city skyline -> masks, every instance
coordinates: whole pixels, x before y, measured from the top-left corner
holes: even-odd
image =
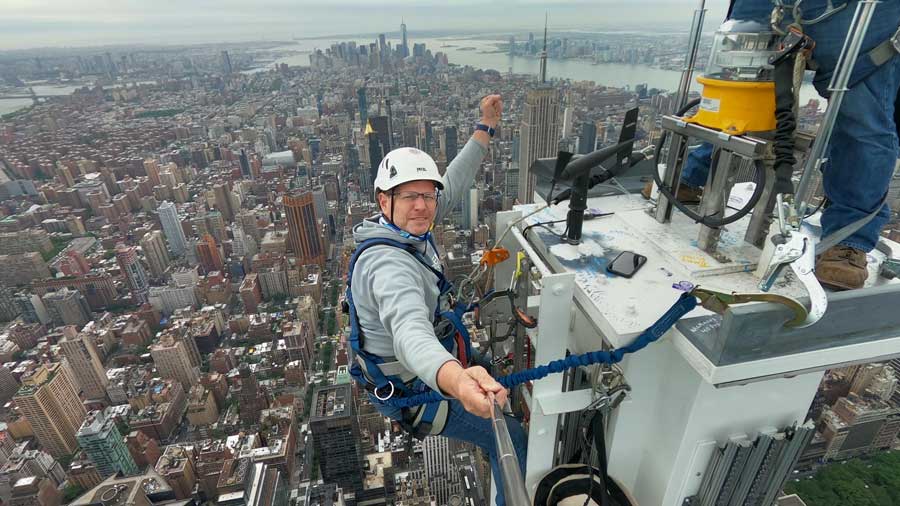
[[[327,11],[308,11],[369,34],[288,41],[303,34],[280,29],[309,3],[264,0],[252,10],[233,1],[193,3],[179,10],[166,0],[145,17],[135,0],[117,4],[88,0],[78,15],[56,1],[15,2],[20,29],[41,40],[37,22],[86,20],[60,36],[94,33],[93,44],[143,21],[129,42],[138,44],[149,31],[160,45],[0,52],[0,231],[0,503],[21,506],[86,505],[104,497],[120,506],[168,506],[168,498],[213,506],[315,506],[320,504],[434,506],[487,506],[497,491],[488,449],[445,435],[414,442],[407,420],[387,415],[354,369],[353,314],[370,345],[378,345],[378,319],[358,310],[372,303],[354,290],[371,285],[377,298],[417,292],[419,277],[383,269],[370,277],[359,263],[351,298],[346,280],[354,250],[369,226],[387,235],[398,231],[382,220],[373,182],[383,159],[390,174],[398,148],[424,151],[447,178],[439,203],[447,208],[432,225],[425,252],[465,301],[469,285],[480,308],[478,318],[462,317],[473,356],[493,352],[489,373],[498,377],[606,346],[622,348],[672,296],[670,285],[680,279],[751,284],[750,273],[726,271],[683,237],[661,240],[660,225],[646,214],[654,204],[638,196],[656,162],[642,159],[588,201],[582,245],[566,244],[562,214],[583,214],[565,202],[541,209],[504,231],[509,212],[546,197],[548,158],[612,146],[634,127],[633,150],[647,153],[659,143],[676,103],[693,1],[605,1],[416,3],[396,0],[373,9],[356,0],[339,0]],[[751,370],[755,358],[730,362],[675,334],[595,377],[623,396],[608,404],[608,436],[611,473],[642,505],[674,504],[690,497],[761,506],[758,502],[728,501],[734,490],[753,498],[780,494],[791,483],[845,458],[879,458],[900,447],[900,360],[829,370],[814,362],[808,370],[780,369],[766,377],[710,375],[686,351],[720,371]],[[514,392],[508,407],[530,435],[524,478],[528,488],[556,461],[586,459],[592,452],[574,431],[589,378],[576,372],[571,383],[555,374]],[[608,22],[652,5],[677,10],[671,33],[656,22],[603,34],[596,19],[583,16],[591,33],[571,31],[565,14],[596,7]],[[444,27],[494,23],[491,37],[426,39],[430,22],[411,11],[422,8],[449,14]],[[653,262],[629,281],[607,275],[603,267],[625,247],[637,249]],[[281,43],[241,44],[234,18],[245,17],[250,36],[258,19],[269,15]],[[423,353],[400,354],[403,338],[376,352],[395,354],[398,381],[417,370]],[[799,132],[814,132],[822,114],[802,88],[796,118]],[[231,43],[180,46],[175,31],[202,39],[212,30]],[[519,332],[506,308],[539,317],[536,329]],[[492,274],[479,267],[500,245],[511,257]],[[692,313],[682,323],[718,331],[716,315]],[[712,38],[703,36],[695,74],[702,73]],[[433,316],[409,299],[396,314]],[[719,26],[722,4],[707,12],[706,31]],[[517,292],[499,307],[484,299],[487,293]],[[894,220],[884,236],[900,243],[900,222]],[[502,96],[502,118],[490,116],[495,99]],[[407,336],[400,325],[388,326],[391,339]],[[329,34],[346,33],[340,25],[322,23]],[[40,491],[67,499],[42,503]],[[742,341],[714,333],[728,347]],[[900,209],[899,183],[889,196]],[[544,15],[549,10],[549,33],[544,43]]]
[[[151,10],[134,2],[109,2],[105,0],[91,0],[74,6],[58,0],[29,1],[13,0],[4,5],[4,17],[0,21],[0,31],[8,36],[0,40],[0,51],[40,48],[71,47],[93,47],[111,45],[163,45],[282,41],[298,38],[388,33],[399,40],[401,19],[407,24],[411,40],[426,35],[425,31],[439,31],[443,33],[508,33],[512,31],[539,31],[548,12],[552,30],[646,30],[687,31],[696,3],[680,0],[635,0],[628,2],[613,0],[590,2],[585,0],[537,1],[502,1],[489,4],[467,0],[452,3],[395,0],[374,4],[352,0],[343,0],[322,5],[316,2],[290,2],[283,0],[267,0],[248,9],[246,3],[234,1],[216,2],[214,10],[205,2],[155,4]],[[725,5],[707,5],[707,20],[719,20],[725,15]]]

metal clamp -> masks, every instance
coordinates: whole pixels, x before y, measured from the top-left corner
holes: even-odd
[[[779,224],[781,233],[772,237],[772,241],[777,245],[771,260],[759,285],[760,290],[765,292],[769,291],[785,266],[790,265],[791,269],[803,285],[810,297],[810,306],[806,319],[802,322],[793,326],[800,328],[809,326],[817,322],[824,314],[827,308],[828,302],[825,292],[814,273],[815,267],[815,245],[813,239],[800,231],[800,222],[795,210],[780,193],[777,198]]]
[[[624,374],[618,366],[614,365],[607,367],[600,365],[595,370],[592,380],[593,398],[590,404],[584,408],[584,412],[596,410],[601,410],[607,414],[612,410],[617,408],[626,397],[631,388],[625,380]]]

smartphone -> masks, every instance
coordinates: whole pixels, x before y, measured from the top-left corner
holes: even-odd
[[[611,262],[607,265],[606,270],[611,273],[627,278],[630,278],[646,263],[647,259],[645,256],[629,251],[623,251]]]

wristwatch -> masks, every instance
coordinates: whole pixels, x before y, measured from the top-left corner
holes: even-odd
[[[481,123],[476,123],[475,126],[475,130],[479,130],[484,131],[488,133],[490,137],[494,137],[495,133],[495,129],[485,124]]]

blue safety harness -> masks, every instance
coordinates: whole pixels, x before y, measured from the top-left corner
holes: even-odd
[[[466,367],[472,360],[471,338],[462,321],[463,314],[474,309],[475,305],[451,300],[450,310],[441,311],[441,301],[450,296],[453,286],[440,269],[436,269],[414,245],[387,238],[371,238],[360,243],[351,257],[348,267],[345,310],[349,313],[350,329],[349,343],[355,359],[350,369],[351,376],[377,400],[383,402],[393,398],[407,397],[432,391],[418,376],[405,381],[397,375],[385,374],[381,369],[388,361],[363,349],[364,337],[353,300],[351,285],[355,265],[361,254],[371,247],[384,245],[398,248],[407,252],[435,275],[440,294],[433,318],[435,333],[440,343]],[[405,430],[417,437],[441,434],[448,411],[447,400],[429,402],[418,407],[404,408],[401,423]],[[430,234],[426,239],[434,247]]]

